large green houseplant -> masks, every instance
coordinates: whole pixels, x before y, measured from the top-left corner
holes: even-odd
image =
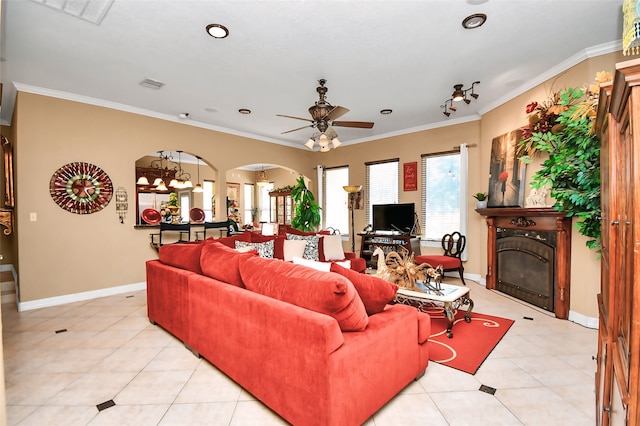
[[[559,211],[564,211],[568,217],[577,217],[577,230],[589,239],[586,244],[588,248],[599,248],[601,235],[600,174],[600,140],[594,130],[594,123],[598,99],[599,85],[595,84],[586,90],[570,88],[562,90],[552,95],[546,103],[540,104],[534,102],[528,105],[526,111],[529,116],[529,124],[523,128],[522,137],[517,147],[523,161],[531,163],[531,157],[541,153],[548,153],[548,158],[543,161],[541,169],[532,176],[531,188],[540,189],[547,186],[551,188],[550,194],[555,200],[554,208]],[[600,83],[610,80],[610,73],[598,73],[596,80]]]
[[[321,221],[320,212],[321,208],[315,200],[313,193],[306,186],[303,176],[301,176],[296,180],[296,185],[292,188],[291,193],[292,200],[294,204],[294,216],[291,222],[291,226],[299,230],[308,232],[318,230]]]

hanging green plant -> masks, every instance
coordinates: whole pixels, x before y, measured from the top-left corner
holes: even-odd
[[[550,157],[544,161],[541,169],[532,176],[531,187],[537,189],[547,186],[551,187],[550,194],[555,200],[554,208],[559,211],[564,211],[568,217],[577,217],[577,230],[589,239],[585,244],[590,248],[599,248],[601,241],[600,166],[600,141],[593,128],[597,107],[599,86],[593,86],[588,90],[568,88],[552,95],[547,103],[540,105],[534,102],[528,105],[529,123],[523,130],[523,135],[518,145],[518,152],[525,163],[531,163],[531,157],[541,152],[547,153]],[[599,73],[596,80],[600,83],[607,81],[606,76]]]
[[[319,205],[315,200],[313,193],[306,187],[303,176],[300,176],[297,180],[295,185],[291,191],[291,196],[294,203],[294,216],[291,222],[292,227],[306,232],[315,231],[318,229],[321,221],[320,214],[321,207]]]

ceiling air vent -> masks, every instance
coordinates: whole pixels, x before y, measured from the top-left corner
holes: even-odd
[[[114,0],[31,0],[44,5],[76,17],[99,25],[105,16]]]
[[[140,82],[140,85],[144,87],[153,89],[157,90],[164,86],[166,84],[160,81],[148,78],[145,78],[144,80]]]

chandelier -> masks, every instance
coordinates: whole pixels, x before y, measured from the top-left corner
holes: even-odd
[[[193,188],[193,184],[191,181],[191,175],[182,168],[181,161],[181,155],[182,151],[178,151],[178,162],[175,162],[171,153],[164,154],[164,151],[158,151],[158,158],[151,161],[149,167],[150,171],[140,176],[136,184],[140,186],[152,186],[158,191],[167,191],[169,187],[176,189],[184,189]],[[152,184],[149,183],[148,175],[155,178]],[[174,175],[167,186],[165,180],[168,180],[171,175]]]
[[[467,94],[474,99],[478,99],[479,95],[475,93],[475,85],[480,83],[480,81],[476,81],[472,83],[471,87],[467,89],[463,89],[463,84],[458,84],[454,85],[454,91],[451,98],[445,101],[440,107],[444,109],[443,114],[448,117],[452,114],[450,113],[457,111],[457,107],[455,107],[453,103],[455,102],[464,101],[467,105],[472,101],[467,96]]]

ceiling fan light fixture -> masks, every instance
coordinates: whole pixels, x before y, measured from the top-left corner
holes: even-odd
[[[321,146],[320,148],[320,152],[329,152],[331,148],[327,145],[325,146]]]
[[[206,28],[206,32],[212,37],[218,39],[226,38],[229,34],[229,30],[224,26],[219,24],[209,24]]]
[[[328,147],[329,143],[329,140],[326,134],[322,133],[319,138],[318,141],[318,143],[321,148]]]
[[[333,137],[332,144],[334,149],[340,146],[343,143],[337,138],[339,137],[335,137],[334,139]]]
[[[315,140],[313,138],[309,138],[309,140],[304,144],[309,150],[313,150],[315,144]]]

